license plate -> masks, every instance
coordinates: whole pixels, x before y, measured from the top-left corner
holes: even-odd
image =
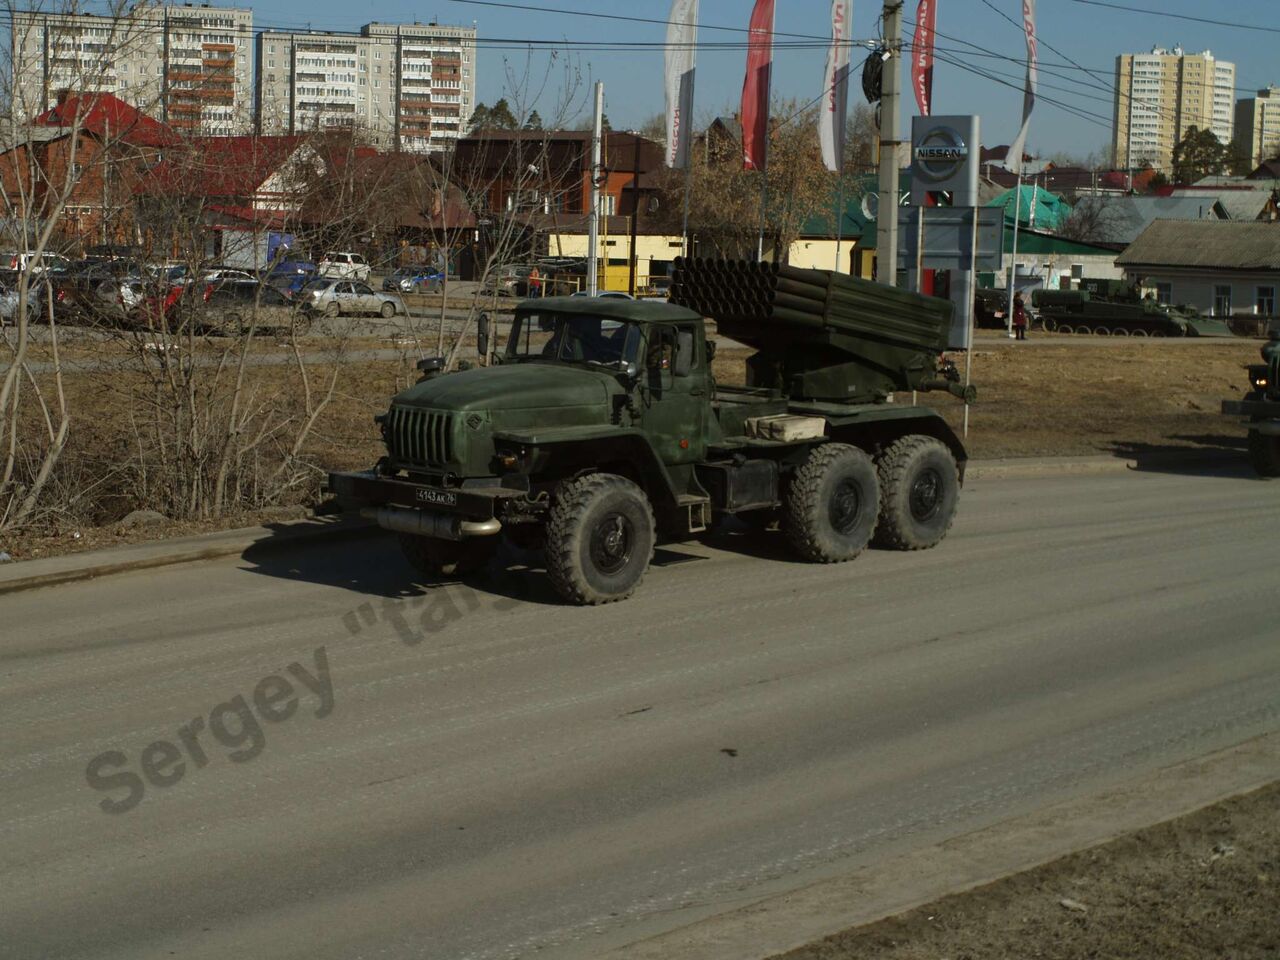
[[[427,488],[419,488],[416,492],[416,499],[421,502],[446,506],[456,506],[458,501],[456,492],[438,490]]]

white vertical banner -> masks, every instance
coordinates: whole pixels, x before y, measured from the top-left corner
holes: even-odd
[[[826,62],[822,108],[819,113],[819,134],[823,160],[827,169],[837,173],[841,170],[845,143],[847,114],[847,97],[849,73],[852,0],[831,0],[831,43]]]
[[[698,0],[673,0],[667,30],[665,52],[666,143],[666,166],[677,169],[688,169],[693,129],[693,108]]]
[[[1038,60],[1035,15],[1035,0],[1022,0],[1024,30],[1026,36],[1027,64],[1022,126],[1018,135],[1011,147],[1005,162],[1005,168],[1020,175],[1031,115],[1035,104],[1038,79]]]

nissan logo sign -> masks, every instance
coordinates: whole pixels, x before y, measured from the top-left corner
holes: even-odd
[[[913,153],[914,165],[918,174],[923,178],[935,182],[947,180],[955,176],[965,164],[969,155],[969,149],[960,134],[952,128],[940,126],[928,131],[914,147]]]

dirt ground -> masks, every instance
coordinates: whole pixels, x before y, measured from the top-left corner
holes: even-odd
[[[1246,386],[1245,365],[1257,360],[1259,341],[1192,342],[1161,340],[1113,342],[1091,338],[1049,337],[1035,343],[981,340],[973,354],[972,382],[978,386],[978,402],[970,410],[970,431],[965,443],[973,459],[1077,455],[1143,456],[1192,449],[1244,456],[1244,430],[1218,413],[1221,399],[1239,397]],[[42,529],[2,538],[0,551],[24,559],[171,536],[178,536],[281,519],[280,508],[237,511],[216,519],[188,519],[126,529],[117,522],[132,510],[152,505],[133,499],[122,457],[132,448],[127,429],[127,372],[119,370],[67,376],[73,418],[72,443],[64,459],[71,494],[107,470],[121,475],[91,502],[58,514]],[[409,351],[399,362],[344,362],[334,402],[321,418],[304,453],[314,468],[314,482],[297,491],[285,506],[305,511],[321,502],[320,483],[325,469],[366,468],[383,452],[372,417],[385,409],[389,396],[417,379]],[[713,367],[718,383],[742,383],[746,350],[720,349]],[[964,405],[945,393],[920,394],[918,402],[936,407],[960,432]],[[288,367],[254,369],[252,374],[288,402]],[[898,395],[897,402],[910,402],[910,395]]]
[[[1049,960],[1274,960],[1280,956],[1280,787],[1278,783],[1031,870],[789,952],[777,960]]]

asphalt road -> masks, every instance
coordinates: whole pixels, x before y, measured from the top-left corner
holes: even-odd
[[[4,816],[0,855],[0,954],[6,957],[413,958],[596,956],[606,947],[911,846],[942,838],[1280,727],[1280,657],[1275,602],[1280,486],[1238,474],[1156,474],[973,482],[951,538],[927,554],[868,553],[851,565],[820,567],[793,562],[769,540],[736,535],[667,549],[632,601],[593,610],[557,606],[540,577],[512,571],[489,590],[454,585],[416,590],[392,543],[379,540],[175,567],[0,598],[0,771]],[[90,787],[85,770],[96,761],[102,787]]]

